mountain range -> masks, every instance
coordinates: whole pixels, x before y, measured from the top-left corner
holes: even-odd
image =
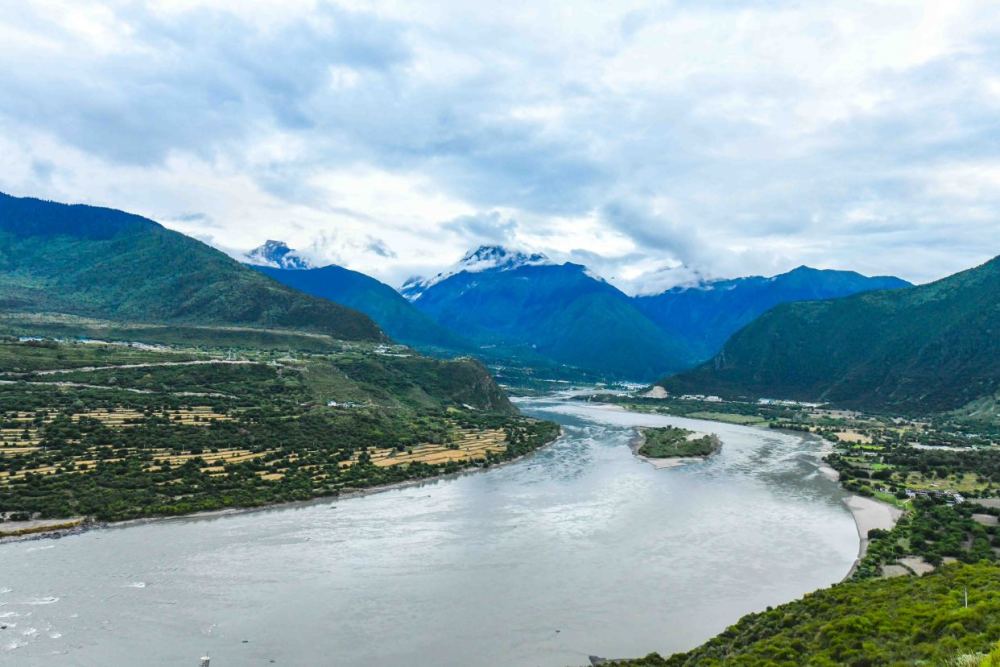
[[[689,362],[702,362],[717,353],[732,334],[775,306],[789,302],[833,299],[867,291],[895,289],[912,286],[907,281],[891,276],[868,277],[852,271],[822,270],[801,266],[791,271],[771,277],[753,276],[742,278],[707,281],[691,286],[676,287],[655,295],[635,297],[635,303],[642,312],[665,331],[672,333],[687,343]]]
[[[590,273],[584,266],[571,263],[556,264],[540,254],[526,254],[495,246],[483,246],[467,254],[456,266],[430,280],[408,283],[403,289],[415,306],[448,329],[459,331],[489,353],[528,363],[544,362],[592,371],[614,377],[653,378],[660,369],[680,369],[684,346],[656,326],[638,310],[627,295]]]
[[[996,397],[1000,387],[1000,256],[982,265],[932,283],[904,289],[868,293],[835,300],[790,303],[777,306],[736,333],[713,359],[690,371],[661,381],[668,391],[684,393],[711,393],[733,397],[770,397],[829,402],[842,406],[910,412],[952,410],[985,398]]]
[[[240,333],[277,346],[323,339],[385,342],[394,339],[452,354],[474,351],[483,359],[592,371],[610,378],[645,379],[677,372],[661,383],[671,392],[829,401],[840,405],[901,410],[951,410],[1000,393],[1000,304],[1000,269],[998,260],[931,284],[914,287],[897,278],[801,268],[770,278],[750,277],[675,288],[653,296],[630,297],[580,265],[495,246],[481,246],[433,278],[409,280],[400,293],[370,277],[339,266],[315,267],[281,241],[270,241],[249,254],[253,269],[202,243],[139,216],[105,208],[63,204],[0,194],[0,303],[6,323],[17,317],[47,331],[93,331],[94,323],[165,324],[191,331],[211,329],[216,344],[238,344]]]
[[[363,312],[376,321],[389,336],[396,340],[412,346],[462,351],[471,349],[471,344],[456,334],[446,329],[412,305],[393,288],[367,275],[335,265],[330,265],[316,268],[290,250],[285,243],[268,240],[265,244],[248,253],[246,259],[253,269],[285,285],[310,295],[338,303]]]
[[[733,332],[776,304],[797,300],[835,298],[870,290],[893,289],[910,285],[906,281],[890,277],[869,278],[853,272],[820,270],[803,267],[772,278],[754,277],[704,282],[697,285],[671,289],[657,295],[631,297],[578,264],[553,262],[543,254],[519,252],[498,246],[482,246],[466,254],[456,265],[429,279],[413,278],[400,289],[413,305],[450,330],[459,331],[489,353],[528,361],[543,360],[621,378],[644,380],[669,371],[688,368],[714,355]]]
[[[344,340],[387,341],[387,337],[368,316],[339,304],[300,293],[248,269],[218,250],[142,217],[107,208],[64,204],[0,194],[0,299],[4,312],[51,313],[118,321],[240,326],[309,331]]]

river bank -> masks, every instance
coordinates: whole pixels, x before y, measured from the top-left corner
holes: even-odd
[[[182,520],[211,519],[220,517],[315,505],[429,484],[497,469],[525,459],[558,442],[565,435],[561,427],[557,436],[529,452],[488,466],[470,465],[458,471],[387,484],[346,490],[337,494],[319,496],[306,500],[283,502],[251,507],[233,507],[176,515],[143,517],[119,521],[98,521],[90,517],[76,517],[69,519],[45,520],[32,520],[21,522],[6,522],[0,525],[0,547],[6,544],[47,539],[57,539],[98,529],[123,528],[159,522]]]
[[[843,498],[844,505],[850,513],[856,528],[859,542],[857,557],[842,580],[847,580],[852,576],[866,554],[869,546],[868,532],[875,529],[891,530],[904,513],[902,509],[871,497],[853,494]],[[655,469],[668,469],[705,461],[709,457],[677,457],[658,459],[645,456],[638,452],[645,442],[645,429],[640,427],[636,429],[636,436],[630,444],[630,448],[635,456],[651,464]],[[825,439],[820,439],[818,472],[827,479],[839,483],[840,474],[822,459],[834,451],[833,444]],[[599,408],[628,412],[624,407],[612,404],[600,404]],[[724,424],[728,422],[706,418],[704,420]],[[771,430],[759,426],[747,425],[748,428]],[[798,432],[789,432],[798,435],[803,435]]]
[[[810,457],[819,447],[794,435],[728,425],[622,413],[543,397],[518,404],[527,416],[562,424],[564,437],[511,465],[386,493],[368,487],[349,502],[322,500],[293,508],[275,507],[218,518],[147,521],[124,530],[94,530],[66,539],[11,544],[0,548],[0,604],[15,627],[0,645],[0,663],[42,667],[56,660],[70,664],[185,664],[204,654],[227,664],[322,664],[332,655],[343,665],[404,664],[414,659],[444,667],[490,667],[499,663],[554,667],[581,663],[589,654],[619,656],[687,651],[744,616],[838,582],[857,554],[857,528],[842,507],[836,485],[814,477]],[[704,463],[664,472],[636,460],[629,448],[637,426],[671,426],[718,433],[726,443],[721,452]],[[643,553],[643,577],[609,564],[626,562]]]

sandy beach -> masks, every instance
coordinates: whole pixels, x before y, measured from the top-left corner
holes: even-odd
[[[851,512],[858,530],[859,538],[859,552],[858,557],[845,577],[845,580],[851,576],[867,552],[868,544],[868,532],[873,529],[891,530],[903,513],[901,509],[869,497],[853,495],[844,500],[845,504]]]

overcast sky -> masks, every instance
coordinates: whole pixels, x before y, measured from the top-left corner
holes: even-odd
[[[0,20],[0,191],[135,211],[233,253],[272,238],[285,240],[319,261],[340,263],[398,285],[409,275],[434,273],[477,244],[498,242],[580,261],[626,289],[648,291],[696,277],[772,274],[804,264],[927,281],[985,261],[1000,250],[1000,2],[778,2],[489,2],[414,0],[408,2],[218,1],[106,2],[21,0],[4,4]]]

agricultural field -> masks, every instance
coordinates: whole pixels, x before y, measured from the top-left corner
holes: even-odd
[[[489,465],[527,453],[557,436],[556,425],[519,416],[483,371],[472,362],[443,362],[388,353],[383,346],[354,346],[332,354],[279,351],[183,350],[9,339],[0,341],[0,533],[5,521],[89,517],[103,521],[301,500]]]

